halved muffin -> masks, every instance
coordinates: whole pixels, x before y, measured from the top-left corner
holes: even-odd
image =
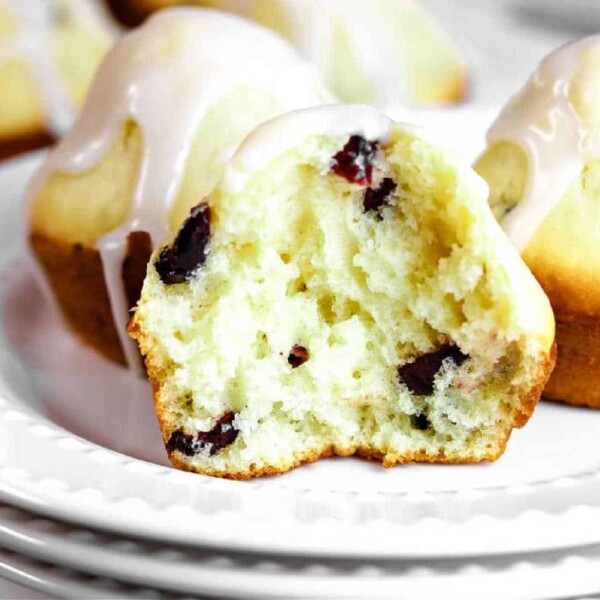
[[[175,466],[200,473],[235,478],[278,473],[323,456],[361,454],[381,461],[387,466],[413,461],[472,462],[500,457],[512,429],[527,422],[553,366],[554,320],[548,300],[495,221],[486,201],[487,187],[474,172],[407,126],[396,124],[375,109],[363,106],[339,105],[296,111],[254,129],[231,160],[217,188],[193,209],[175,237],[153,255],[130,331],[140,345],[155,392],[155,404],[167,450]]]

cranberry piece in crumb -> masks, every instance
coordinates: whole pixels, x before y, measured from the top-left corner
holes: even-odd
[[[227,446],[235,442],[239,432],[233,424],[236,414],[233,412],[226,413],[217,420],[212,430],[205,432],[200,432],[196,435],[186,434],[180,429],[172,433],[166,445],[168,452],[178,451],[187,456],[193,456],[208,447],[211,456]]]
[[[364,212],[375,211],[379,212],[380,210],[387,202],[389,195],[395,191],[397,186],[393,179],[389,178],[384,178],[377,189],[371,188],[369,186],[365,192],[363,200],[363,208]]]
[[[418,430],[425,431],[431,428],[432,425],[426,413],[419,413],[411,416],[411,424],[413,428]]]
[[[334,155],[331,170],[337,175],[343,177],[350,182],[362,185],[370,185],[372,177],[373,165],[379,144],[377,141],[369,141],[358,135],[352,135],[349,140],[341,151]]]
[[[459,366],[463,364],[469,357],[462,352],[456,345],[451,344],[447,344],[435,351],[425,354],[406,364],[398,367],[398,374],[399,380],[407,386],[411,392],[417,395],[424,395],[429,396],[433,394],[434,390],[434,380],[444,361],[450,359],[455,365]]]
[[[211,218],[211,209],[207,203],[203,202],[194,207],[178,231],[172,247],[164,247],[154,265],[163,283],[168,284],[175,284],[187,281],[194,271],[205,263],[208,252],[208,244],[211,232],[210,222]]]
[[[288,362],[291,366],[294,369],[300,366],[306,362],[309,358],[309,353],[307,349],[299,344],[295,344],[292,348],[288,357]]]
[[[181,430],[177,430],[172,433],[166,445],[166,449],[170,453],[178,451],[187,456],[192,456],[200,450],[194,436],[185,433]]]

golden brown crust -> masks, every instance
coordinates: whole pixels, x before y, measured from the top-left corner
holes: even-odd
[[[545,362],[541,369],[537,380],[526,397],[523,399],[519,408],[513,415],[515,427],[522,428],[528,421],[532,415],[535,408],[547,385],[549,378],[551,378],[557,364],[558,346],[557,342],[555,341]]]
[[[600,277],[594,263],[585,262],[571,263],[562,260],[553,246],[551,247],[544,243],[544,239],[540,237],[540,241],[530,244],[523,255],[525,261],[544,290],[550,301],[557,320],[567,321],[576,321],[580,319],[594,318],[600,322]]]
[[[9,140],[0,140],[0,161],[17,156],[18,155],[36,150],[53,145],[57,141],[54,136],[47,132],[40,131],[39,133],[32,134]]]
[[[313,463],[320,459],[335,456],[345,457],[356,456],[372,461],[380,462],[385,468],[414,463],[445,464],[474,464],[486,461],[495,461],[503,454],[511,432],[507,431],[504,439],[497,440],[495,446],[491,446],[486,454],[459,457],[448,456],[442,451],[435,455],[429,454],[422,451],[417,451],[400,456],[386,455],[379,450],[371,447],[338,447],[330,445],[325,446],[320,450],[310,450],[303,454],[296,454],[292,460],[284,465],[279,467],[267,466],[261,468],[251,465],[247,471],[233,471],[225,472],[207,469],[199,470],[195,469],[188,463],[180,458],[179,453],[175,452],[168,453],[170,462],[178,469],[227,479],[240,480],[246,480],[257,477],[281,475],[301,465]]]
[[[199,470],[195,469],[188,463],[180,458],[179,452],[168,452],[169,460],[178,469],[227,479],[240,480],[246,480],[256,477],[281,475],[301,465],[315,462],[320,459],[335,456],[345,457],[356,456],[372,461],[379,462],[386,468],[391,468],[395,466],[418,463],[457,465],[462,464],[475,464],[488,461],[492,462],[498,459],[504,452],[512,431],[504,431],[505,438],[495,440],[495,444],[489,446],[486,453],[460,457],[447,455],[443,450],[434,455],[419,451],[398,455],[384,454],[378,449],[371,447],[337,447],[329,445],[324,447],[320,451],[311,450],[303,454],[298,454],[294,456],[293,460],[280,467],[267,466],[259,468],[252,464],[247,471],[233,471],[225,472],[207,469]],[[167,437],[163,428],[163,421],[159,419],[165,442]]]
[[[555,369],[544,390],[544,397],[574,405],[600,408],[600,318],[592,317],[579,314],[565,314],[557,313],[557,339],[559,350],[559,359]]]
[[[80,244],[63,244],[40,234],[32,233],[30,237],[30,244],[48,279],[63,314],[73,331],[87,344],[94,348],[111,361],[125,365],[125,359],[113,318],[100,255],[96,249],[84,247]],[[138,300],[150,251],[148,234],[136,231],[128,238],[128,252],[123,267],[124,283],[128,297],[133,304]]]

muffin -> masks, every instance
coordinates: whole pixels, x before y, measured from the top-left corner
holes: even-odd
[[[81,338],[111,360],[134,367],[140,362],[136,347],[126,335],[128,310],[137,300],[151,250],[182,222],[191,207],[212,190],[223,168],[224,162],[253,126],[289,109],[317,104],[329,98],[312,71],[286,42],[266,29],[232,16],[208,10],[188,8],[164,11],[121,39],[107,56],[98,73],[77,123],[48,157],[30,189],[30,242],[66,319]]]
[[[466,165],[433,144],[410,126],[396,124],[372,107],[353,105],[334,105],[295,111],[264,124],[249,135],[228,164],[216,189],[193,209],[173,239],[153,254],[130,331],[140,346],[154,390],[155,405],[167,451],[176,468],[237,479],[282,472],[324,456],[360,454],[390,466],[411,461],[462,463],[496,459],[502,454],[512,429],[526,424],[554,365],[554,319],[548,299],[499,227],[488,206],[486,184]]]
[[[600,36],[592,36],[563,47],[546,58],[523,89],[506,106],[488,132],[487,147],[474,168],[489,182],[490,203],[499,221],[548,295],[556,315],[558,354],[557,366],[544,391],[544,397],[573,404],[600,407]]]
[[[462,56],[455,44],[419,3],[414,0],[282,0],[108,0],[116,14],[127,23],[137,23],[151,12],[163,7],[187,4],[210,6],[245,16],[273,29],[290,40],[304,56],[318,66],[323,79],[337,96],[344,101],[376,103],[384,105],[404,103],[418,105],[433,105],[454,103],[463,99],[466,91],[466,67]]]
[[[2,94],[0,105],[0,157],[7,157],[20,152],[50,144],[68,128],[78,107],[82,101],[96,68],[113,41],[117,31],[93,0],[50,0],[43,2],[32,0],[0,0],[0,87]]]

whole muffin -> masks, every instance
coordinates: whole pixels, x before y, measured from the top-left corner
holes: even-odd
[[[30,189],[30,242],[68,322],[81,338],[112,360],[137,366],[140,356],[125,331],[130,307],[136,303],[152,248],[178,227],[191,208],[213,189],[228,156],[255,125],[288,109],[317,104],[329,98],[310,69],[287,43],[268,30],[233,16],[202,9],[177,9],[160,13],[120,40],[102,64],[77,123],[47,159]]]
[[[192,210],[175,237],[153,255],[130,332],[139,342],[153,386],[156,407],[166,448],[175,467],[234,479],[282,472],[322,456],[358,454],[382,461],[385,466],[414,461],[457,463],[493,460],[502,454],[512,429],[526,424],[554,365],[554,319],[548,299],[497,224],[489,208],[485,183],[469,168],[407,126],[396,124],[372,107],[341,105],[294,111],[254,129],[230,161],[217,188]]]
[[[488,182],[490,189],[490,203],[501,224],[548,295],[556,315],[558,354],[557,366],[544,391],[544,397],[573,404],[600,407],[600,36],[592,36],[563,47],[545,59],[521,92],[508,103],[488,132],[488,147],[474,167]]]
[[[401,103],[421,105],[431,105],[455,103],[463,99],[466,92],[466,66],[460,51],[452,40],[419,3],[412,0],[108,0],[114,11],[124,22],[136,24],[148,14],[161,8],[179,5],[204,5],[239,14],[271,28],[291,41],[304,56],[317,66],[324,81],[339,98],[346,101],[397,105]]]
[[[2,91],[0,103],[0,159],[17,153],[50,144],[69,127],[83,99],[96,68],[116,37],[116,30],[106,15],[92,0],[0,0],[0,87]]]

